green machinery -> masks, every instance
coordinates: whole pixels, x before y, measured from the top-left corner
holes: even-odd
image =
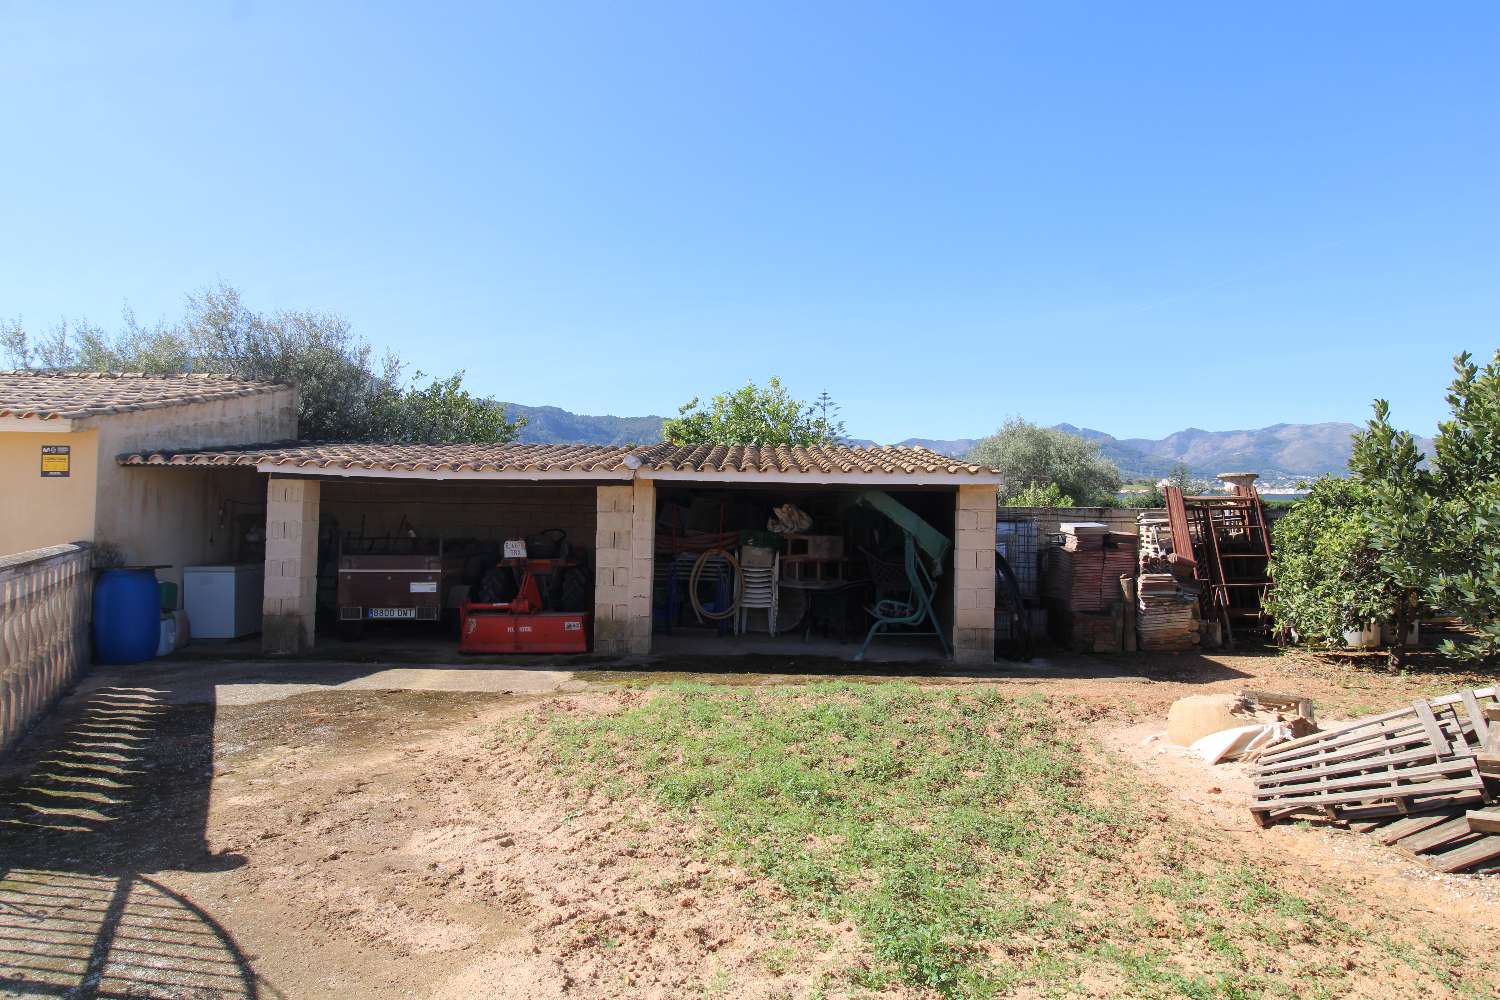
[[[944,560],[951,546],[951,540],[884,491],[862,491],[855,499],[856,503],[866,505],[889,519],[903,534],[903,562],[899,564],[872,558],[871,572],[876,591],[874,602],[866,609],[875,619],[854,659],[861,660],[877,634],[930,624],[933,631],[902,631],[901,635],[936,635],[947,657],[953,658],[950,642],[937,617],[934,605],[937,589],[936,579],[942,574]]]

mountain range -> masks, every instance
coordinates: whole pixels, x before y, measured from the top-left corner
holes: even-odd
[[[1351,450],[1351,435],[1360,428],[1352,423],[1332,422],[1312,424],[1283,423],[1252,430],[1210,431],[1190,427],[1160,439],[1116,437],[1105,432],[1064,423],[1055,427],[1098,444],[1103,454],[1117,464],[1126,480],[1161,477],[1170,474],[1177,463],[1185,463],[1193,475],[1207,478],[1224,471],[1256,471],[1268,482],[1287,481],[1344,471]],[[528,417],[519,439],[527,443],[649,444],[660,441],[662,416],[627,417],[582,415],[551,406],[528,406],[506,402],[509,413]],[[924,447],[956,458],[967,454],[980,438],[940,439],[913,437],[896,443]],[[1431,453],[1431,440],[1418,437],[1418,446]],[[866,445],[875,443],[856,438],[850,443]]]

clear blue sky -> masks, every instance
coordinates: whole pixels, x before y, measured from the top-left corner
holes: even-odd
[[[184,292],[224,279],[258,308],[315,307],[344,313],[364,336],[435,373],[464,367],[479,391],[591,413],[670,412],[687,397],[779,373],[799,396],[827,389],[843,403],[851,434],[886,439],[982,435],[1010,414],[1153,437],[1190,425],[1223,430],[1285,421],[1364,420],[1372,396],[1390,397],[1399,423],[1427,433],[1441,414],[1450,356],[1464,347],[1487,356],[1500,342],[1500,3],[606,3],[326,5],[198,1],[181,4],[0,3],[0,312],[37,328],[82,315],[112,327],[127,302],[143,320],[179,316]]]

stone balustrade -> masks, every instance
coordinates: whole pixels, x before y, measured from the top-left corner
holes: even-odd
[[[89,639],[92,592],[92,548],[87,542],[54,546],[0,557],[0,753],[7,752],[30,725],[45,713],[82,672],[90,657]]]

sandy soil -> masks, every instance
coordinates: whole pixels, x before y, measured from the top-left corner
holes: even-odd
[[[850,927],[827,927],[815,947],[780,935],[775,893],[740,871],[703,863],[684,850],[692,832],[646,803],[620,804],[583,796],[497,732],[542,704],[573,712],[607,711],[640,697],[657,676],[640,673],[580,675],[582,692],[320,689],[219,704],[137,677],[113,683],[107,678],[69,700],[0,773],[0,996],[117,995],[177,997],[806,997],[827,970],[848,967],[859,947]],[[1256,687],[1307,693],[1329,718],[1459,687],[1465,678],[1385,675],[1356,664],[1328,666],[1286,656],[1057,659],[1009,676],[923,677],[931,683],[991,684],[1049,694],[1110,750],[1162,785],[1163,800],[1221,831],[1236,852],[1326,886],[1398,899],[1416,925],[1438,927],[1490,948],[1500,915],[1500,883],[1463,876],[1438,876],[1356,834],[1297,826],[1258,830],[1241,807],[1249,785],[1237,767],[1208,768],[1153,741],[1170,701],[1188,693]],[[755,663],[704,676],[726,683],[795,683],[828,666]],[[877,683],[900,672],[889,669],[863,678]]]

